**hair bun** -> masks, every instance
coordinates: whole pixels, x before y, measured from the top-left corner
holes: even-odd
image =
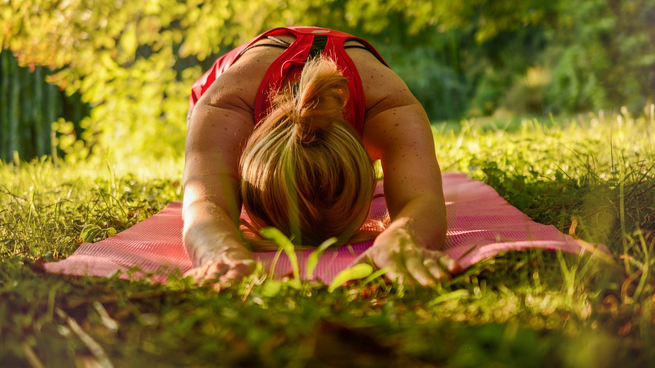
[[[348,80],[341,74],[335,61],[329,57],[321,56],[307,62],[301,74],[300,80],[296,86],[292,86],[292,100],[290,118],[296,126],[297,138],[302,144],[310,144],[314,142],[330,129],[333,123],[344,120],[344,109],[349,97]]]

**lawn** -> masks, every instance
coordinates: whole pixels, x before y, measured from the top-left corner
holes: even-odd
[[[365,285],[355,282],[329,293],[326,285],[305,282],[297,289],[286,283],[277,291],[262,272],[218,294],[210,287],[195,286],[190,280],[173,276],[165,286],[142,281],[126,282],[114,277],[104,279],[69,277],[43,273],[42,262],[68,257],[82,241],[99,241],[159,211],[170,201],[181,200],[182,161],[150,161],[135,163],[76,163],[43,161],[0,164],[0,367],[72,367],[76,366],[125,367],[321,367],[340,366],[363,367],[582,367],[655,366],[655,280],[652,269],[655,264],[655,178],[654,123],[651,109],[642,117],[593,113],[569,118],[528,119],[513,123],[472,121],[433,125],[438,157],[444,172],[463,172],[494,187],[503,197],[538,222],[554,225],[562,231],[593,243],[605,244],[612,251],[612,258],[568,255],[538,250],[506,254],[481,262],[455,278],[428,289],[376,280]]]

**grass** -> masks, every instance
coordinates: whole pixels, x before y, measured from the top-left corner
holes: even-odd
[[[226,366],[249,367],[388,367],[405,366],[428,367],[580,367],[655,366],[655,280],[652,274],[655,240],[655,156],[650,135],[655,129],[652,117],[613,116],[602,118],[590,115],[570,120],[526,121],[505,126],[465,121],[458,126],[434,125],[438,156],[445,171],[460,171],[490,184],[511,203],[535,219],[586,240],[607,245],[612,252],[612,260],[573,256],[536,250],[502,255],[479,263],[453,279],[430,290],[376,281],[363,286],[355,283],[329,293],[326,285],[303,283],[299,289],[283,283],[279,291],[261,274],[219,294],[209,287],[196,287],[186,279],[174,278],[165,286],[142,281],[127,282],[114,278],[74,278],[43,273],[42,261],[69,257],[82,240],[98,241],[160,211],[168,202],[181,199],[181,162],[147,162],[128,166],[39,162],[0,165],[0,367],[27,367],[112,366],[119,367],[193,367]]]

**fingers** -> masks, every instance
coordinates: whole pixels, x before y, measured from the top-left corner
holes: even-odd
[[[439,259],[439,264],[445,268],[451,274],[458,274],[462,272],[463,271],[460,265],[452,258],[448,255],[440,252],[442,254]]]
[[[423,264],[431,275],[436,279],[439,280],[449,279],[450,275],[440,266],[438,262],[431,258],[426,258],[423,262]]]
[[[243,261],[235,264],[223,275],[220,278],[221,281],[232,281],[239,280],[251,274],[254,270],[255,266],[255,262],[251,260],[246,260],[248,261]]]
[[[407,258],[407,268],[409,272],[420,284],[425,286],[433,284],[433,280],[449,280],[452,274],[462,273],[462,270],[458,263],[448,255],[440,251],[436,251],[424,250],[421,255],[421,262],[419,266],[418,261],[419,257]]]
[[[399,272],[396,270],[391,270],[384,274],[384,277],[390,281],[396,281],[400,284],[403,284],[406,278],[403,272]]]
[[[408,272],[420,285],[424,286],[428,286],[434,284],[436,277],[429,271],[421,256],[417,255],[407,259],[405,263]]]
[[[222,283],[226,283],[231,281],[238,280],[252,273],[255,267],[255,262],[252,260],[245,260],[233,264],[229,264],[220,262],[216,262],[194,268],[184,274],[185,277],[191,276],[198,284],[211,281],[219,281]]]
[[[383,252],[379,252],[374,248],[369,248],[368,250],[358,256],[353,262],[348,265],[348,268],[358,264],[370,264],[379,269],[386,268],[390,269],[384,275],[385,278],[390,281],[396,281],[400,283],[405,282],[407,270],[398,268],[403,264],[398,260],[399,256],[394,257],[393,255]]]
[[[205,274],[200,277],[206,280],[213,280],[221,278],[224,275],[230,270],[230,266],[226,264],[220,263],[214,263],[209,265],[209,266],[205,268]]]
[[[428,286],[433,284],[438,280],[446,280],[450,279],[452,274],[461,272],[461,268],[454,259],[442,252],[411,247],[407,247],[403,252],[396,252],[380,251],[374,248],[370,248],[356,259],[349,267],[362,263],[372,263],[378,268],[383,268],[387,267],[393,269],[384,276],[390,280],[395,280],[401,283],[405,281],[409,278],[414,280],[422,286]]]
[[[217,279],[228,271],[229,267],[227,264],[213,263],[201,266],[192,269],[185,273],[185,276],[191,276],[197,281],[211,279]]]

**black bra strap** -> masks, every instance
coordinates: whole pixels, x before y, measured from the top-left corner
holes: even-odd
[[[349,46],[344,46],[344,49],[355,48],[363,49],[369,51],[370,53],[370,51],[367,47],[359,45],[347,45]]]
[[[380,62],[386,65],[384,61],[368,48],[362,45],[347,45],[349,46],[344,46],[344,49],[354,48],[366,50],[367,51],[377,58]]]
[[[317,56],[321,55],[327,43],[327,36],[315,36],[313,43],[311,47],[310,52],[306,61]],[[256,47],[274,47],[286,49],[292,44],[276,37],[272,36],[267,36],[265,37],[273,41],[278,42],[277,44],[259,44],[253,45],[241,51],[239,57],[249,50]],[[382,62],[384,62],[376,56],[371,50],[366,47],[362,45],[349,45],[344,47],[344,49],[356,48],[359,49],[367,50]]]
[[[271,36],[266,36],[266,38],[284,45],[289,46],[292,44],[288,42],[281,39],[277,37]]]
[[[241,51],[242,52],[238,55],[240,56],[244,54],[247,51],[253,48],[259,47],[263,47],[265,46],[270,47],[274,47],[286,49],[289,47],[278,44],[256,44],[258,45],[253,45]]]

